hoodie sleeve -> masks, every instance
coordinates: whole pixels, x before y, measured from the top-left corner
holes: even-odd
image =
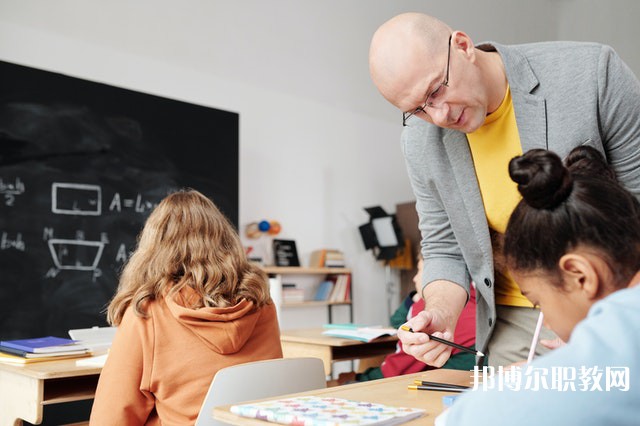
[[[104,367],[100,375],[90,419],[90,425],[125,425],[144,424],[155,407],[154,397],[148,386],[152,360],[153,336],[146,330],[153,329],[144,322],[151,322],[153,318],[143,319],[136,316],[130,307],[126,312],[121,323],[118,328]]]

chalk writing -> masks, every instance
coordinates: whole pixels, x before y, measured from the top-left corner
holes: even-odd
[[[56,267],[63,270],[76,270],[81,271],[94,270],[97,266],[102,254],[105,244],[100,241],[91,241],[60,239],[48,239],[48,245],[53,261]]]
[[[22,238],[22,233],[17,233],[14,239],[9,238],[8,232],[2,232],[0,240],[0,250],[6,250],[12,248],[23,252],[26,250],[26,246]]]
[[[93,216],[100,216],[102,212],[101,209],[101,187],[97,185],[70,183],[56,183],[52,184],[51,198],[52,202],[52,212],[57,214],[76,215],[84,216],[88,215]]]
[[[5,205],[10,206],[14,206],[15,201],[15,197],[24,193],[25,191],[25,186],[18,176],[13,183],[5,183],[1,177],[0,180],[0,194],[4,194],[5,200]]]
[[[116,192],[109,206],[109,211],[114,211],[121,212],[123,208],[128,209],[132,209],[138,213],[144,213],[154,208],[156,204],[146,200],[142,200],[142,195],[138,193],[135,198],[122,198],[120,193]]]

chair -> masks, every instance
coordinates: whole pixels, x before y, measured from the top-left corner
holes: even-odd
[[[317,389],[326,388],[326,378],[323,363],[319,358],[282,358],[270,360],[251,362],[232,366],[221,369],[215,375],[205,398],[195,425],[200,426],[218,426],[227,424],[213,419],[212,414],[214,407],[224,405]]]

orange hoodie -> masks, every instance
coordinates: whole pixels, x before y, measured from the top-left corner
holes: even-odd
[[[99,381],[90,419],[90,425],[177,425],[194,424],[207,391],[214,375],[221,368],[241,363],[282,357],[279,329],[274,305],[268,305],[256,311],[252,302],[244,300],[232,307],[190,309],[185,307],[185,291],[173,299],[162,299],[150,302],[147,306],[148,319],[142,318],[134,314],[132,307],[127,309],[119,326]]]

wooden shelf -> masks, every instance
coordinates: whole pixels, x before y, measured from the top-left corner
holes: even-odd
[[[297,276],[302,277],[307,276],[311,276],[313,281],[316,281],[316,292],[319,279],[320,280],[326,279],[330,276],[339,276],[341,285],[350,285],[352,273],[350,268],[324,267],[289,267],[267,266],[260,266],[270,276],[275,278],[276,283],[274,288],[281,288],[275,292],[280,293],[274,300],[278,300],[279,308],[301,308],[326,307],[328,314],[328,323],[333,322],[332,310],[334,306],[338,305],[347,306],[349,309],[349,321],[353,323],[353,316],[352,291],[350,286],[348,292],[348,301],[335,301],[331,302],[326,300],[320,301],[313,300],[313,293],[309,295],[309,290],[308,285],[305,291],[307,300],[299,302],[285,302],[282,299],[282,281],[286,275],[288,280],[293,279]],[[349,277],[346,284],[341,276],[345,275]]]
[[[350,274],[351,270],[348,268],[324,267],[289,267],[267,266],[260,267],[268,274],[283,274],[281,275],[290,274]]]
[[[44,392],[42,404],[46,405],[63,403],[90,399],[94,398],[99,375],[92,375],[73,378],[63,378],[48,380],[44,388]]]

